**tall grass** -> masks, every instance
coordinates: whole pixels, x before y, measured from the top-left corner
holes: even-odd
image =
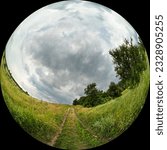
[[[28,95],[19,88],[15,83],[10,75],[10,74],[6,65],[5,57],[3,55],[1,63],[1,80],[2,94],[3,92],[4,99],[9,109],[9,110],[13,117],[20,126],[27,132],[35,138],[45,143],[50,141],[50,140],[54,135],[57,130],[58,130],[61,123],[63,119],[65,111],[66,111],[69,106],[65,105],[53,104],[38,100]]]
[[[80,106],[76,107],[76,112],[77,110],[78,115],[85,124],[90,127],[92,131],[101,137],[105,138],[106,142],[115,138],[128,128],[136,118],[141,110],[144,104],[147,95],[149,84],[149,67],[147,67],[147,70],[142,74],[141,79],[139,86],[134,89],[127,89],[123,92],[122,96],[119,97],[106,103],[93,108],[84,108]]]

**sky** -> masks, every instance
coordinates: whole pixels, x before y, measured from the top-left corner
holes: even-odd
[[[131,25],[122,17],[112,10],[96,3],[78,0],[71,0],[69,1],[64,1],[51,4],[38,10],[25,19],[16,29],[11,36],[6,46],[6,58],[8,67],[12,75],[15,80],[23,90],[28,92],[32,96],[38,99],[54,103],[72,104],[74,99],[84,95],[84,90],[89,83],[96,83],[98,89],[105,90],[107,89],[111,81],[118,83],[119,79],[114,70],[114,65],[111,56],[108,51],[118,47],[124,42],[124,39],[130,40],[131,37],[135,45],[138,41],[138,35]]]

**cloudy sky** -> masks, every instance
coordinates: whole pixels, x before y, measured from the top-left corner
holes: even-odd
[[[83,96],[85,87],[89,84],[95,82],[98,89],[106,90],[111,81],[118,82],[111,57],[109,54],[109,50],[117,47],[122,44],[125,38],[128,39],[133,38],[134,45],[138,40],[138,35],[128,22],[115,12],[106,7],[90,2],[78,0],[73,1],[64,1],[52,4],[42,8],[35,12],[23,21],[14,32],[7,43],[6,50],[6,55],[7,63],[13,77],[20,86],[32,96],[42,100],[45,100],[50,102],[71,104],[74,99]]]

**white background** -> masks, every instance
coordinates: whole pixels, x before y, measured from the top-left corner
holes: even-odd
[[[150,46],[150,149],[153,150],[167,150],[167,1],[165,0],[150,0]],[[155,37],[155,15],[163,15],[164,19],[163,18],[164,26],[163,24],[164,28],[163,33],[164,34],[163,41],[163,51],[164,51],[163,55],[164,59],[164,70],[162,74],[161,73],[162,77],[164,86],[163,91],[164,95],[163,96],[163,108],[164,106],[163,115],[163,127],[163,135],[157,135],[157,133],[155,130],[157,127],[157,122],[156,118],[157,110],[157,98],[156,100],[157,92],[157,86],[156,88],[155,84],[159,78],[159,74],[155,72],[155,55],[156,57],[155,50]]]

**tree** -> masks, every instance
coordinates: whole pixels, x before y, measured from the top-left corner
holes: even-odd
[[[84,90],[84,92],[86,96],[82,96],[78,99],[76,99],[73,101],[73,105],[83,105],[85,107],[92,107],[100,104],[103,103],[103,98],[106,97],[103,92],[102,90],[98,90],[96,87],[96,83],[94,83],[87,85],[87,86]]]
[[[126,85],[125,84],[123,81],[119,81],[117,84],[117,87],[118,85],[122,92],[123,91],[126,89]]]
[[[73,105],[78,105],[78,100],[76,98],[73,102]]]
[[[87,85],[87,86],[84,90],[84,92],[87,96],[86,100],[87,99],[86,103],[87,101],[87,105],[88,104],[91,106],[95,106],[99,104],[101,99],[100,100],[99,93],[99,92],[97,88],[96,87],[96,83],[94,83]]]
[[[109,54],[113,57],[113,61],[116,66],[115,67],[115,71],[117,72],[117,76],[119,76],[120,80],[128,87],[132,88],[136,86],[140,81],[140,75],[147,67],[146,58],[145,49],[140,39],[138,45],[133,45],[132,43],[132,38],[130,42],[125,39],[125,41],[122,45],[115,49],[109,51]]]
[[[81,105],[85,107],[93,107],[99,105],[108,101],[112,98],[110,97],[115,98],[121,96],[121,93],[122,91],[118,84],[116,84],[113,82],[111,82],[111,83],[108,90],[104,92],[103,90],[98,90],[96,87],[96,83],[94,83],[87,85],[87,86],[84,90],[84,92],[85,96],[81,96],[79,99],[75,99],[73,102],[73,105]]]
[[[84,90],[84,93],[87,95],[92,95],[96,94],[98,90],[97,91],[96,84],[97,83],[93,83],[88,85],[87,86]]]
[[[121,96],[121,92],[122,92],[121,88],[116,84],[113,82],[111,82],[109,86],[109,90],[108,88],[107,93],[110,97],[115,98]]]

